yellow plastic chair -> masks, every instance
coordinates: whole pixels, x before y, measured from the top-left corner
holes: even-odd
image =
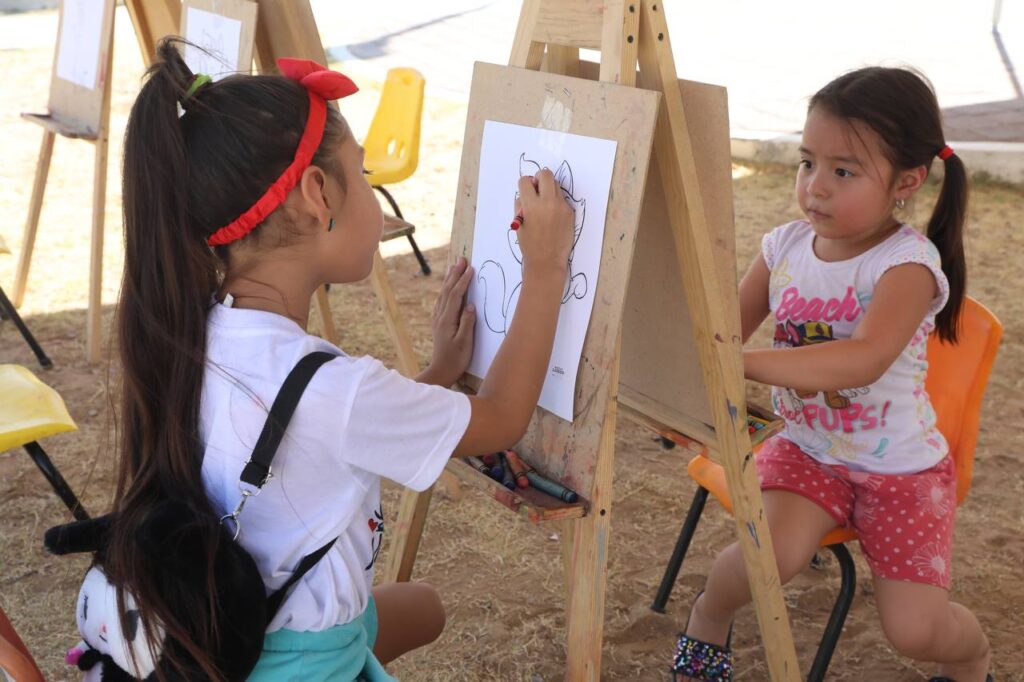
[[[20,446],[24,447],[53,489],[77,520],[87,520],[89,516],[67,483],[38,442],[42,439],[58,433],[77,430],[76,425],[67,411],[63,400],[55,390],[40,381],[27,369],[19,365],[5,364],[0,366],[0,452],[11,450]]]
[[[372,186],[385,197],[398,219],[404,222],[404,218],[394,198],[384,185],[398,183],[410,177],[417,168],[425,81],[419,72],[411,68],[393,68],[388,71],[381,94],[381,98],[363,144],[365,151],[364,167],[370,172],[369,180]],[[413,226],[406,222],[402,230],[384,232],[383,241],[402,236],[407,237],[424,275],[430,275],[431,269],[412,236]]]
[[[47,369],[52,368],[52,363],[20,317],[16,309],[0,286],[0,320],[10,319],[16,326],[42,366]],[[0,238],[0,255],[7,255],[11,253],[1,235]]]
[[[928,339],[928,369],[926,388],[936,413],[937,425],[947,442],[957,473],[957,506],[963,502],[971,485],[974,458],[979,428],[981,402],[1003,333],[1003,326],[993,313],[974,299],[965,296],[956,345],[942,342],[934,332]],[[732,514],[732,505],[723,468],[701,453],[689,462],[687,473],[699,485],[651,609],[662,613],[688,549],[709,493]],[[823,538],[820,547],[827,547],[837,558],[841,571],[840,589],[817,653],[807,678],[808,682],[820,682],[825,676],[854,595],[855,581],[855,565],[845,543],[858,538],[854,529],[836,528]]]

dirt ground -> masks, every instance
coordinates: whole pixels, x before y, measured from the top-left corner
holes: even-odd
[[[391,671],[403,680],[555,680],[563,677],[565,650],[564,602],[558,525],[533,526],[468,488],[461,495],[435,494],[414,575],[439,587],[448,613],[448,627],[438,642],[395,663]],[[1007,330],[984,402],[973,490],[958,515],[952,592],[979,615],[994,647],[993,673],[1000,682],[1024,680],[1024,584],[1024,471],[1024,441],[1018,427],[1024,417],[1024,302],[1014,291],[1024,280],[1017,256],[1024,248],[1024,189],[976,183],[966,239],[971,294],[996,311]],[[119,374],[115,362],[90,367],[83,357],[93,150],[87,143],[59,140],[56,147],[23,316],[56,364],[52,371],[41,370],[11,324],[0,325],[0,362],[25,364],[61,393],[80,430],[46,439],[43,444],[91,513],[100,513],[110,504],[114,445],[109,437],[111,392]],[[665,680],[675,635],[714,555],[735,537],[731,519],[713,503],[708,506],[665,616],[648,609],[694,487],[685,473],[686,454],[662,450],[644,430],[622,422],[618,428],[602,673],[604,679]],[[62,653],[78,640],[72,607],[87,560],[49,557],[41,547],[41,533],[69,516],[22,450],[0,454],[0,603],[52,680],[75,678]],[[45,105],[52,55],[49,50],[0,50],[0,71],[5,72],[0,127],[7,162],[0,166],[0,208],[8,217],[1,232],[16,256],[0,257],[0,283],[10,292],[42,131],[18,118],[18,111],[40,111]],[[420,168],[395,192],[432,264],[440,271],[445,261],[465,120],[465,105],[428,96]],[[879,630],[867,566],[854,548],[858,571],[857,595],[831,667],[829,680],[917,681],[933,673],[894,653]],[[119,12],[112,119],[103,290],[105,325],[111,322],[121,267],[119,158],[126,115],[139,83],[141,60],[124,14]],[[761,232],[796,215],[790,168],[736,165],[734,173],[738,258],[742,271],[757,249]],[[784,591],[802,668],[808,668],[838,587],[838,568],[828,554],[821,569],[808,569]],[[370,285],[363,283],[332,290],[332,307],[347,353],[374,355],[393,365],[396,360]],[[421,277],[404,242],[385,244],[388,270],[421,359],[430,353],[429,316],[440,277]],[[738,680],[769,679],[753,611],[747,608],[736,621],[734,641]],[[367,128],[380,88],[351,68],[363,91],[342,107],[358,136]],[[917,223],[924,223],[936,188],[930,184],[912,210]],[[396,511],[400,490],[390,483],[385,489],[385,510]],[[764,402],[764,388],[751,386],[751,396]],[[752,343],[767,343],[768,331],[764,328]]]

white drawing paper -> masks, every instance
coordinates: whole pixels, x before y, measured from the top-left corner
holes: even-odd
[[[539,402],[540,406],[572,422],[576,378],[593,304],[600,266],[606,215],[617,142],[613,141],[487,120],[485,124],[480,155],[477,203],[471,263],[475,271],[467,299],[477,307],[474,353],[467,372],[475,376],[484,377],[512,321],[522,280],[522,256],[515,231],[510,229],[519,177],[535,174],[543,167],[552,169],[575,213],[574,237],[552,356]]]
[[[100,62],[104,0],[65,0],[62,7],[60,34],[56,64],[56,75],[60,78],[92,90],[97,88],[97,75]]]
[[[213,81],[240,71],[238,63],[242,26],[241,21],[189,6],[186,24],[186,39],[194,45],[186,45],[184,55],[185,62],[193,73],[210,75]]]

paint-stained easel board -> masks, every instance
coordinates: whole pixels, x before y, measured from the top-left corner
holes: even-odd
[[[213,54],[222,54],[227,63],[219,72],[208,67],[204,70],[194,68],[189,58],[195,48],[186,48],[186,60],[194,72],[209,72],[215,79],[234,72],[251,73],[258,7],[257,3],[250,0],[184,0],[181,15],[181,35],[199,48]],[[207,62],[211,61],[208,55],[202,54]],[[195,23],[190,25],[190,19]]]
[[[692,318],[679,274],[679,265],[657,164],[652,162],[623,318],[623,328],[619,403],[715,450],[718,446],[699,357]],[[733,321],[732,327],[740,330],[738,305],[731,161],[726,90],[722,87],[684,80],[678,82],[685,105],[695,164],[700,172],[700,190],[711,236],[720,290],[729,294],[717,303]],[[684,230],[693,229],[686,223]]]
[[[61,0],[60,19],[46,114],[22,114],[26,118],[58,134],[68,137],[94,140],[101,136],[104,125],[104,92],[110,75],[107,70],[113,43],[114,0]]]
[[[599,276],[595,291],[594,304],[578,369],[572,423],[538,407],[523,440],[516,447],[517,452],[543,475],[555,479],[587,498],[592,488],[603,419],[609,395],[610,372],[618,350],[618,335],[649,163],[660,93],[606,83],[505,66],[477,63],[474,70],[453,224],[450,261],[463,254],[468,260],[472,253],[479,175],[479,162],[485,121],[491,120],[617,141],[617,146],[609,196]],[[480,381],[467,375],[462,385],[474,391]],[[508,230],[506,224],[494,226],[496,230]],[[510,188],[510,212],[514,189]]]

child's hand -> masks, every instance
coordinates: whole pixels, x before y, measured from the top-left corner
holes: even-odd
[[[516,212],[524,217],[517,236],[523,257],[524,276],[528,270],[553,271],[563,274],[567,267],[569,254],[572,248],[574,232],[574,211],[566,200],[560,186],[550,170],[544,168],[534,176],[522,176],[519,181],[519,198],[516,203]]]
[[[473,305],[464,303],[466,293],[474,272],[464,257],[460,257],[447,273],[433,311],[432,324],[434,343],[433,354],[429,369],[419,379],[425,382],[448,386],[452,385],[464,373],[472,356],[475,320],[475,309]]]

